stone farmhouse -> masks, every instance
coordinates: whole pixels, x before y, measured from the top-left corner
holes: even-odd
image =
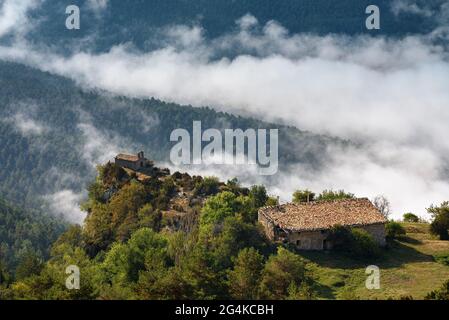
[[[124,168],[127,168],[136,171],[141,171],[152,168],[153,166],[153,162],[145,158],[143,150],[136,155],[124,154],[118,154],[115,158],[115,164]]]
[[[258,213],[258,220],[263,225],[266,235],[273,241],[287,242],[292,243],[302,250],[317,250],[332,249],[332,244],[327,238],[331,228],[338,225],[363,229],[372,235],[378,244],[382,246],[386,245],[386,240],[385,225],[387,220],[373,204],[366,198],[359,199],[348,199],[329,201],[320,201],[295,204],[291,203],[282,205],[272,206],[261,208]]]

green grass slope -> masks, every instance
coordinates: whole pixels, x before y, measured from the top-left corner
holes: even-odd
[[[309,269],[317,280],[321,299],[398,299],[409,297],[416,299],[422,299],[431,291],[439,287],[445,280],[449,279],[449,265],[445,265],[442,257],[449,255],[449,241],[440,241],[429,234],[429,225],[422,223],[404,223],[407,233],[404,238],[391,244],[384,251],[381,256],[371,261],[358,261],[344,257],[335,252],[301,252],[303,256],[310,261]],[[365,285],[366,277],[365,270],[368,265],[375,265],[380,267],[380,290],[368,290]]]

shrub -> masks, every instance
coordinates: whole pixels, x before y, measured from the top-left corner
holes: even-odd
[[[219,191],[220,182],[219,182],[218,178],[214,177],[207,177],[195,184],[194,194],[197,196],[199,195],[203,196],[207,196],[217,194]]]
[[[406,231],[400,223],[392,221],[391,221],[387,223],[385,227],[386,229],[386,236],[388,240],[396,239],[406,234]]]
[[[251,187],[249,195],[251,200],[254,207],[255,208],[259,208],[265,206],[268,199],[268,197],[266,189],[264,186],[260,185],[258,186],[256,185]]]
[[[379,252],[379,248],[373,237],[367,232],[361,229],[352,229],[351,232],[353,239],[351,247],[352,254],[355,256],[368,257],[372,257],[377,256]]]
[[[290,296],[294,296],[296,300],[302,292],[301,288],[308,283],[306,272],[305,264],[301,257],[293,253],[282,247],[278,247],[277,255],[271,255],[266,263],[263,271],[260,286],[260,298],[274,300],[281,299],[285,299]]]
[[[412,213],[405,213],[403,216],[403,221],[405,222],[409,222],[416,223],[420,221],[419,217]]]
[[[229,292],[232,298],[237,299],[257,299],[258,289],[264,265],[264,260],[262,255],[258,251],[253,248],[244,248],[239,253],[234,262],[234,268],[228,272],[228,280]]]
[[[351,228],[340,226],[336,226],[331,230],[329,235],[328,240],[332,242],[335,250],[343,253],[355,258],[363,258],[374,257],[378,255],[379,251],[379,247],[371,235],[367,232],[361,229]]]
[[[268,197],[268,198],[265,205],[268,206],[274,206],[279,205],[279,199],[277,198],[272,197]]]
[[[315,193],[307,189],[305,190],[296,190],[293,194],[293,202],[296,203],[302,203],[312,201],[314,201],[315,197]]]
[[[125,170],[121,167],[115,164],[108,162],[107,164],[103,166],[99,166],[98,169],[100,172],[99,178],[103,183],[106,186],[116,185],[128,176]]]
[[[348,193],[343,190],[333,191],[335,190],[325,190],[320,194],[318,195],[317,200],[320,201],[328,201],[346,199],[354,199],[355,195],[351,193]]]
[[[426,210],[432,214],[433,220],[430,226],[430,230],[432,234],[439,236],[441,240],[449,240],[449,235],[448,231],[449,227],[449,202],[444,202],[438,207],[432,206]]]
[[[428,294],[427,295],[425,298],[427,300],[449,300],[449,280],[447,280],[442,286],[441,288],[433,291]]]
[[[449,266],[449,254],[437,254],[439,255],[435,255],[435,259],[437,262],[442,264],[445,265]]]
[[[158,210],[154,210],[151,204],[147,204],[140,208],[139,210],[137,214],[138,214],[139,223],[140,227],[146,227],[151,229],[156,232],[160,230],[161,225],[162,215],[160,211]]]

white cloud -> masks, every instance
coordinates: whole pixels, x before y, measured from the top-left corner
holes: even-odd
[[[162,35],[167,43],[173,43],[186,49],[190,47],[196,47],[197,45],[201,45],[204,40],[203,34],[204,30],[199,26],[193,26],[191,27],[183,25],[179,25],[175,26],[172,26],[163,30]]]
[[[419,15],[426,17],[430,17],[434,15],[434,12],[429,8],[420,6],[416,1],[417,0],[396,0],[392,2],[391,7],[392,10],[395,15],[399,15],[402,13],[409,13]]]
[[[437,27],[431,33],[434,38],[440,40],[440,43],[448,48],[449,32],[449,2],[445,0],[428,1],[410,0],[394,0],[391,4],[391,11],[401,19],[400,15],[405,13],[408,14],[412,14],[423,17],[428,21],[432,21]]]
[[[62,215],[67,221],[80,224],[85,220],[86,213],[80,210],[79,204],[83,198],[83,194],[78,194],[71,190],[63,190],[50,195],[45,196],[45,198],[49,203],[50,209],[54,215]]]
[[[68,221],[74,223],[82,224],[86,216],[85,212],[81,211],[80,204],[85,200],[87,196],[86,192],[81,192],[71,189],[82,184],[86,185],[91,179],[91,175],[83,176],[79,176],[74,172],[64,172],[54,167],[46,173],[47,180],[53,180],[53,186],[52,190],[62,190],[60,191],[53,191],[43,197],[49,205],[49,208],[54,215],[63,217]],[[118,137],[110,133],[101,131],[95,128],[89,121],[89,115],[80,111],[80,117],[83,122],[78,123],[78,128],[81,132],[84,139],[80,144],[77,151],[80,155],[80,161],[84,161],[94,170],[98,164],[103,164],[109,161],[113,160],[114,156],[121,150],[120,146],[128,145]]]
[[[441,177],[438,167],[441,166],[440,159],[437,159],[433,153],[422,149],[408,149],[401,146],[398,150],[393,146],[372,145],[361,151],[357,149],[349,150],[334,150],[333,154],[335,163],[311,174],[298,166],[291,170],[296,173],[294,177],[284,175],[280,184],[272,191],[281,195],[284,200],[290,200],[292,192],[299,186],[319,192],[324,189],[343,189],[354,193],[360,197],[368,197],[372,200],[376,195],[384,194],[393,203],[393,218],[401,218],[403,213],[410,211],[418,214],[425,218],[429,218],[425,210],[431,203],[438,204],[446,198],[449,193],[449,185],[446,179]]]
[[[11,117],[6,119],[6,121],[11,122],[20,133],[24,136],[40,135],[48,131],[48,128],[36,120],[33,119],[27,114],[20,112]]]
[[[83,159],[94,169],[98,164],[102,164],[113,159],[115,155],[119,154],[120,149],[119,145],[120,143],[119,138],[108,135],[96,129],[92,124],[88,123],[81,123],[77,125],[81,131],[85,140],[82,144],[81,150],[79,151]]]
[[[88,0],[87,3],[88,7],[93,10],[98,12],[99,11],[103,10],[108,7],[109,0]]]
[[[0,38],[11,33],[22,33],[26,31],[30,28],[30,20],[29,22],[27,14],[29,10],[34,8],[40,4],[41,0],[4,0],[0,2]]]
[[[141,110],[140,111],[136,113],[139,118],[142,130],[146,133],[150,131],[152,129],[160,124],[160,120],[157,115],[149,115]]]
[[[237,20],[237,24],[239,25],[242,30],[245,30],[258,25],[258,20],[252,15],[248,13],[241,18]]]

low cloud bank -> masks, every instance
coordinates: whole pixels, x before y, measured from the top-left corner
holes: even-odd
[[[84,220],[86,213],[81,210],[79,205],[83,198],[83,195],[75,193],[73,190],[63,190],[43,197],[49,202],[49,207],[53,214],[62,216],[69,222],[81,224]]]
[[[127,143],[117,136],[112,133],[96,129],[88,119],[88,114],[82,112],[81,121],[78,126],[82,134],[82,140],[76,150],[80,156],[80,161],[84,161],[91,169],[91,174],[81,177],[72,172],[61,172],[53,168],[48,175],[54,179],[54,184],[59,185],[55,190],[68,185],[87,186],[92,180],[94,174],[96,174],[96,166],[113,160],[115,156],[120,152],[132,148],[132,144]],[[80,211],[80,205],[87,197],[87,191],[77,191],[73,189],[62,189],[64,190],[49,194],[43,197],[48,203],[50,209],[54,215],[60,215],[70,222],[82,224],[86,216],[86,212]]]
[[[28,115],[20,112],[13,116],[2,120],[4,121],[12,123],[17,131],[18,131],[24,136],[40,135],[48,131],[47,127],[36,120],[35,120]]]

